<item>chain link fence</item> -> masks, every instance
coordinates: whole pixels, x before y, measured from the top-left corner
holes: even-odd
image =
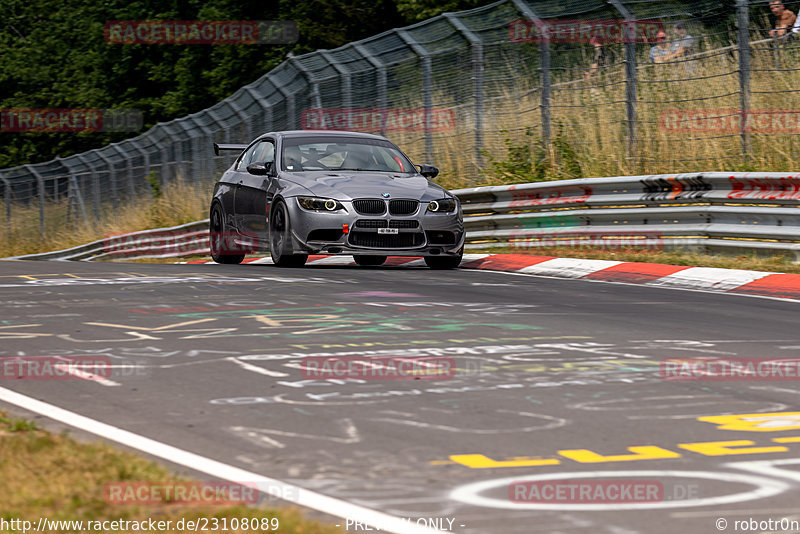
[[[756,157],[761,170],[787,170],[800,149],[797,111],[799,107],[800,34],[770,35],[775,20],[767,0],[737,0],[735,6],[714,0],[689,3],[666,0],[503,0],[482,8],[444,15],[335,49],[288,57],[281,65],[213,107],[189,116],[157,125],[138,137],[63,159],[0,170],[0,192],[4,205],[4,228],[21,221],[45,234],[48,229],[100,218],[102,214],[132,203],[176,179],[209,186],[232,161],[232,155],[214,156],[211,143],[246,143],[262,132],[289,129],[350,129],[383,134],[395,141],[417,162],[437,165],[460,186],[484,185],[487,170],[502,181],[504,173],[533,179],[555,163],[565,178],[609,175],[699,171],[725,160],[731,170],[746,170]]]

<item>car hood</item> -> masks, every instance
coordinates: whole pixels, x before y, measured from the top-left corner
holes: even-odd
[[[356,198],[380,197],[387,192],[391,198],[401,198],[421,200],[431,200],[446,195],[443,188],[430,182],[424,177],[420,175],[409,175],[386,173],[352,172],[345,172],[333,173],[309,172],[303,174],[301,179],[294,178],[300,184],[312,192],[315,196],[335,198],[339,200],[350,200]]]

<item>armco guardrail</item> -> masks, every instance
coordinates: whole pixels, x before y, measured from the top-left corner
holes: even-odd
[[[518,248],[534,248],[547,246],[646,247],[653,249],[690,249],[703,252],[722,252],[763,251],[779,253],[793,252],[800,261],[800,174],[705,172],[701,173],[581,179],[494,187],[481,187],[456,191],[463,205],[468,246],[478,249],[507,244]]]
[[[209,253],[209,219],[177,226],[141,231],[125,234],[115,235],[80,246],[58,251],[18,256],[4,259],[15,260],[104,260],[178,257]]]
[[[468,247],[474,249],[507,246],[523,249],[550,246],[618,248],[687,249],[704,252],[722,252],[763,251],[777,253],[794,253],[800,262],[800,174],[705,172],[701,173],[595,178],[472,188],[453,191],[463,203]],[[60,260],[162,258],[208,253],[208,220],[184,225],[115,236],[68,250],[16,257],[12,259],[56,259]]]

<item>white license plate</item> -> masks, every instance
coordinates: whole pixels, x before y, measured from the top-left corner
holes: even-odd
[[[398,234],[399,230],[396,228],[378,228],[378,234]]]

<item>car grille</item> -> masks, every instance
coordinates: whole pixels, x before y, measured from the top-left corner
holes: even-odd
[[[391,200],[389,203],[389,210],[390,214],[395,215],[409,215],[415,213],[417,210],[418,205],[418,201],[414,200]]]
[[[351,245],[360,247],[379,248],[410,248],[420,246],[424,244],[424,234],[419,232],[411,233],[387,234],[379,234],[372,232],[361,232],[355,231],[350,233],[349,241]]]
[[[416,220],[389,220],[389,228],[418,228],[420,223]]]
[[[375,219],[358,219],[354,224],[354,228],[383,228],[414,229],[419,228],[419,222],[416,220],[407,220],[403,219],[397,220]]]
[[[354,226],[357,228],[387,228],[387,220],[381,219],[360,219],[356,221]]]
[[[385,201],[378,199],[358,199],[353,201],[353,206],[356,212],[360,214],[375,215],[379,215],[385,213],[386,209]]]

